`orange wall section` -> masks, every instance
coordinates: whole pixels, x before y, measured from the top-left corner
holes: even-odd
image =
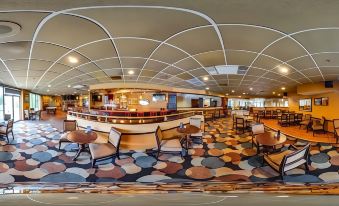
[[[339,119],[339,92],[331,92],[333,93],[328,93],[313,95],[307,96],[295,94],[289,94],[289,110],[292,111],[300,112],[299,109],[299,99],[313,98],[312,99],[312,112],[302,112],[305,114],[310,114],[314,117],[320,118],[323,116],[328,119]],[[314,98],[319,98],[322,97],[328,97],[329,99],[329,105],[327,106],[315,106],[314,103]]]

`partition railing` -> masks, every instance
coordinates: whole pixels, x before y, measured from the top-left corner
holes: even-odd
[[[103,115],[87,113],[68,111],[68,115],[92,121],[117,124],[140,124],[155,123],[171,121],[190,117],[197,115],[203,115],[203,112],[201,111],[178,112],[173,114],[160,115],[154,116],[140,116],[142,117],[134,116],[115,116]]]

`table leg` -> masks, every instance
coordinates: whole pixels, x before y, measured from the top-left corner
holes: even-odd
[[[80,144],[79,147],[79,149],[77,153],[73,159],[73,161],[77,161],[76,160],[80,155],[82,152],[86,151],[86,146],[82,144]]]

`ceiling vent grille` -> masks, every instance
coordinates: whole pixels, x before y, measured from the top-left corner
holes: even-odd
[[[206,84],[200,80],[201,79],[194,77],[196,78],[193,78],[185,81],[193,85],[198,86],[203,86]]]
[[[120,76],[111,76],[110,78],[113,80],[121,80],[123,78]]]
[[[210,73],[208,74],[215,75],[220,75],[237,74],[245,74],[248,69],[249,68],[245,66],[233,65],[216,65],[218,66],[207,67],[206,70]]]

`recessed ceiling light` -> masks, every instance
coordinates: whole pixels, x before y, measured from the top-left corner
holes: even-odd
[[[69,88],[72,86],[70,85],[66,86]]]
[[[230,92],[234,93],[236,91],[233,90]]]
[[[274,94],[275,94],[275,92],[271,92]]]
[[[48,87],[51,87],[51,85],[48,85]]]
[[[281,94],[278,94],[279,97]]]
[[[226,93],[226,97],[227,96],[230,94]]]
[[[73,93],[78,93],[76,91]]]
[[[243,96],[238,96],[240,98]]]
[[[280,89],[284,90],[287,88],[283,87]]]
[[[206,87],[206,90],[209,90],[209,87]]]
[[[129,75],[133,75],[135,72],[133,70],[129,70],[128,73]]]
[[[248,89],[252,91],[254,89],[252,87]]]
[[[204,81],[208,81],[210,79],[207,77],[208,76],[204,77],[203,78]]]
[[[246,93],[243,93],[244,96]]]
[[[286,67],[280,67],[279,69],[280,73],[285,74],[287,74],[289,71],[290,70]]]
[[[80,62],[79,61],[76,57],[72,56],[69,56],[68,59],[69,62],[73,64]]]
[[[91,90],[86,90],[89,92]]]

